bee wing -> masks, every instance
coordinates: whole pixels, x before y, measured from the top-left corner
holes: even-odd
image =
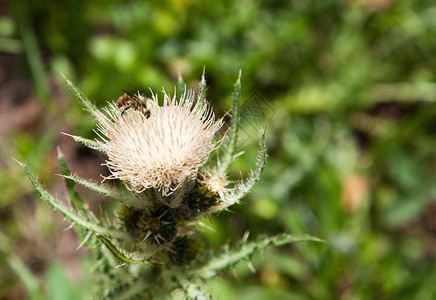
[[[122,92],[129,97],[135,100],[140,100],[137,98],[139,97],[135,95],[126,90],[122,89]]]

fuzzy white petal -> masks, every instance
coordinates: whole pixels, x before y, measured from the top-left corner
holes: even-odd
[[[187,180],[194,179],[197,175],[198,168],[206,162],[210,153],[217,146],[213,139],[215,134],[223,124],[221,120],[216,121],[214,114],[207,102],[201,103],[194,103],[194,91],[189,91],[179,100],[169,97],[165,92],[163,105],[159,107],[157,96],[153,95],[150,104],[151,116],[147,119],[142,112],[130,109],[122,116],[115,104],[110,105],[105,114],[100,113],[98,129],[101,139],[100,144],[108,156],[106,163],[112,174],[109,178],[117,178],[127,182],[130,189],[138,193],[150,188],[158,189],[165,196],[169,195]]]

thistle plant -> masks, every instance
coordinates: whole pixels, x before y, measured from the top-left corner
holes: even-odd
[[[256,166],[244,180],[236,183],[229,180],[228,169],[236,158],[239,124],[239,101],[241,86],[241,75],[236,81],[232,97],[231,124],[227,132],[222,135],[223,118],[217,118],[206,98],[206,82],[203,74],[197,95],[192,89],[188,91],[181,85],[183,92],[180,97],[168,95],[164,90],[161,106],[155,93],[150,99],[140,94],[131,97],[130,101],[140,101],[147,110],[136,108],[140,105],[121,108],[113,102],[103,109],[98,109],[66,78],[67,84],[86,110],[94,116],[97,122],[96,139],[91,140],[78,136],[70,135],[74,140],[105,154],[107,158],[105,164],[112,174],[99,183],[72,175],[60,150],[58,157],[72,207],[67,207],[45,190],[25,164],[21,164],[42,199],[48,202],[71,222],[83,244],[90,245],[96,258],[95,295],[104,299],[139,299],[175,297],[198,299],[207,299],[211,298],[205,280],[216,275],[219,270],[233,265],[242,260],[250,260],[254,252],[259,251],[271,244],[278,246],[296,241],[319,240],[310,236],[295,237],[287,234],[260,237],[252,241],[243,238],[231,248],[225,244],[221,250],[210,250],[195,233],[201,218],[220,212],[237,203],[253,188],[260,178],[267,160],[267,154],[264,128],[259,130],[260,139]],[[88,208],[74,187],[77,183],[121,203],[114,219],[98,219]],[[219,152],[209,159],[213,151]]]

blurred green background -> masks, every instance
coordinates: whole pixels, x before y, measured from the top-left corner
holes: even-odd
[[[209,100],[220,117],[231,107],[230,97],[239,69],[243,70],[242,84],[243,122],[241,146],[245,153],[232,168],[233,179],[240,179],[239,170],[246,175],[255,162],[257,137],[254,128],[267,123],[267,136],[270,158],[262,179],[242,204],[205,221],[216,231],[202,229],[202,234],[212,248],[239,240],[247,230],[252,237],[267,233],[313,234],[326,243],[304,243],[272,249],[253,257],[254,274],[243,262],[209,282],[213,295],[222,299],[434,299],[436,292],[436,6],[433,0],[211,1],[158,1],[10,0],[0,6],[0,299],[82,299],[89,295],[92,260],[86,246],[77,251],[78,244],[73,230],[63,231],[70,225],[37,197],[25,175],[13,159],[25,161],[52,193],[63,199],[65,192],[56,159],[57,147],[62,150],[72,170],[81,176],[98,180],[109,171],[100,165],[106,158],[77,144],[60,132],[95,138],[93,119],[84,112],[67,89],[60,73],[72,80],[98,107],[117,99],[122,89],[159,92],[163,87],[172,94],[179,70],[189,87],[196,87],[205,66]],[[101,207],[109,211],[114,204],[89,191],[82,190],[89,205],[98,215]]]

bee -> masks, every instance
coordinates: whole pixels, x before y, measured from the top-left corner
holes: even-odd
[[[123,108],[121,115],[123,115],[126,110],[132,108],[135,110],[142,112],[147,119],[151,116],[150,103],[151,100],[141,95],[135,95],[125,90],[121,91],[125,94],[118,98],[117,104],[119,108]]]

